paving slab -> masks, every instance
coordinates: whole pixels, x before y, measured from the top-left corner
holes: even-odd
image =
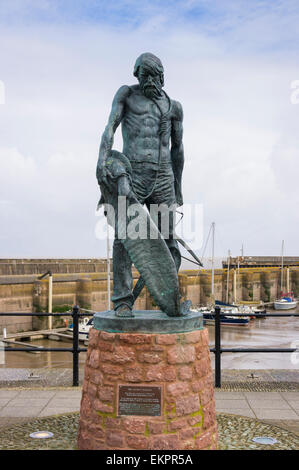
[[[250,408],[246,409],[242,408],[241,409],[235,408],[225,408],[217,407],[217,412],[222,412],[226,414],[231,414],[239,416],[243,416],[251,418],[256,418],[255,414],[254,413]]]
[[[289,400],[289,399],[292,400],[299,400],[299,392],[280,392],[284,399]]]
[[[267,400],[262,398],[260,399],[257,398],[251,399],[249,397],[248,402],[249,404],[252,409],[263,409],[282,410],[286,410],[291,409],[290,405],[283,399],[271,399]]]
[[[249,405],[245,399],[241,400],[242,399],[231,399],[233,400],[227,399],[216,399],[216,410],[220,409],[241,409],[248,410],[250,409]]]
[[[263,409],[254,409],[254,413],[255,413],[257,418],[259,419],[278,420],[298,420],[299,416],[295,411],[291,410],[285,410]]]
[[[12,390],[0,389],[0,398],[13,398],[17,396],[20,392],[20,391],[16,390],[18,391]]]
[[[230,400],[235,399],[244,399],[245,397],[243,392],[229,392],[219,391],[215,391],[215,399],[226,399]]]
[[[9,407],[11,406],[7,406],[3,408],[2,408],[0,412],[0,418],[3,417],[37,417],[44,407],[45,406],[32,406],[28,407],[24,406],[17,406]]]
[[[60,398],[81,397],[82,393],[82,388],[74,390],[73,389],[67,390],[60,390],[55,393],[55,396]]]
[[[245,391],[244,394],[247,399],[254,399],[256,398],[261,399],[265,399],[269,400],[274,399],[283,399],[282,394],[281,396],[280,392],[249,392]]]
[[[12,399],[9,403],[9,407],[14,407],[12,406],[21,407],[26,407],[31,406],[35,407],[39,406],[43,406],[43,407],[47,405],[50,399],[51,398],[20,398],[19,397]]]
[[[0,408],[1,408],[7,405],[11,399],[9,398],[0,398]]]
[[[287,401],[291,408],[292,408],[296,411],[299,411],[299,400],[287,400]]]
[[[48,416],[64,414],[64,413],[80,411],[80,406],[64,407],[66,406],[55,406],[49,407],[47,406],[40,412],[38,416],[42,417],[44,416]]]
[[[81,396],[76,397],[62,398],[55,396],[48,402],[48,406],[51,407],[61,406],[59,407],[66,406],[64,407],[80,406],[81,398]]]
[[[57,391],[55,390],[21,390],[17,398],[50,398],[56,395]]]

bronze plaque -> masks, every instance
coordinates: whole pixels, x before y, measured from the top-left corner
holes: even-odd
[[[161,416],[161,387],[157,386],[137,386],[119,385],[118,415],[158,416]]]

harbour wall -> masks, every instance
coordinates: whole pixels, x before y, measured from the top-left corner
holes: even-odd
[[[106,265],[105,260],[72,260],[64,263],[48,260],[48,263],[16,263],[12,269],[5,265],[5,275],[1,269],[1,265],[10,263],[0,263],[0,312],[48,312],[48,292],[49,282],[47,277],[39,281],[38,276],[50,269],[53,273],[53,312],[62,312],[70,310],[73,305],[77,304],[83,308],[97,311],[107,309],[108,295]],[[243,268],[239,270],[230,270],[228,275],[227,269],[216,269],[214,276],[214,296],[216,300],[226,301],[228,291],[228,301],[267,302],[273,302],[279,295],[281,288],[281,269],[277,267],[266,267],[264,268]],[[194,306],[209,304],[212,300],[212,275],[211,270],[184,270],[179,272],[179,278],[182,296],[191,300]],[[3,331],[3,327],[7,328],[7,333],[45,328],[47,323],[47,318],[15,317],[0,317],[0,335]],[[284,268],[284,291],[288,283],[295,296],[299,296],[299,267]],[[155,309],[156,307],[148,291],[144,288],[135,305],[135,309]],[[134,284],[139,276],[137,271],[133,270]],[[113,285],[113,276],[111,272],[111,292]]]

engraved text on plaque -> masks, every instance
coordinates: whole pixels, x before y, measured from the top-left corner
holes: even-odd
[[[161,387],[157,386],[137,386],[119,385],[118,415],[128,415],[151,416],[161,416]]]

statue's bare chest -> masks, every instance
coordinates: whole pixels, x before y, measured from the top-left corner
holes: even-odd
[[[127,98],[126,103],[124,118],[124,124],[130,125],[131,122],[134,126],[143,127],[150,127],[154,128],[159,127],[161,119],[162,114],[168,114],[170,106],[169,101],[166,97],[161,98],[155,102],[145,97],[140,93],[134,93],[129,97]],[[171,119],[171,115],[169,112],[169,120]]]

